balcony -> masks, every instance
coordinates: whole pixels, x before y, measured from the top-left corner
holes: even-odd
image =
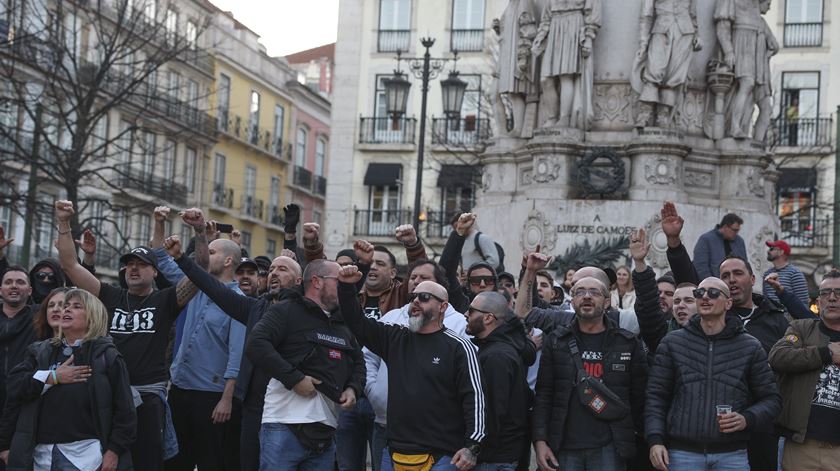
[[[818,47],[822,45],[823,27],[823,23],[786,23],[784,26],[784,47]]]
[[[308,170],[304,168],[299,166],[295,166],[293,174],[293,184],[308,191],[312,191],[313,174]]]
[[[281,207],[274,205],[268,207],[266,222],[278,226],[283,226],[284,224],[282,209]]]
[[[415,144],[415,129],[416,119],[403,117],[396,119],[388,117],[361,117],[359,143],[366,144]]]
[[[219,109],[215,120],[217,130],[230,136],[245,144],[249,145],[263,152],[270,154],[279,158],[283,158],[283,145],[282,138],[275,139],[270,131],[251,124],[246,120],[239,116],[230,114],[226,109]]]
[[[448,238],[453,228],[448,224],[455,214],[463,212],[464,211],[428,211],[425,223],[426,237],[429,238]]]
[[[409,30],[378,30],[378,52],[395,52],[400,51],[405,52],[409,50],[411,31]]]
[[[774,124],[775,130],[775,145],[785,147],[812,147],[831,146],[833,139],[832,132],[834,128],[832,118],[800,118],[793,120],[789,120],[783,117],[777,119]]]
[[[451,45],[450,50],[460,52],[481,52],[484,48],[484,29],[453,29],[451,32]]]
[[[791,247],[818,248],[826,248],[830,247],[832,240],[832,226],[830,218],[818,219],[805,216],[793,215],[791,216],[785,216],[780,218],[781,230],[781,239],[786,241]]]
[[[175,183],[174,181],[165,179],[144,170],[137,168],[125,168],[121,170],[119,177],[119,183],[122,190],[135,190],[140,193],[154,196],[159,199],[170,203],[175,206],[186,206],[188,192],[186,185]]]
[[[213,187],[212,204],[217,207],[231,209],[233,208],[234,191],[233,188],[226,188],[220,183],[214,183]]]
[[[359,210],[355,210],[354,225],[354,235],[361,236],[389,236],[393,237],[395,228],[400,225],[407,224],[411,222],[413,216],[411,210]]]
[[[320,196],[325,197],[327,189],[327,180],[325,177],[316,175],[314,180],[313,191],[316,195]]]
[[[243,194],[241,197],[240,213],[244,216],[256,219],[262,219],[263,217],[264,202],[260,199],[256,199],[253,195]]]
[[[467,116],[462,119],[434,118],[433,123],[432,144],[468,147],[472,147],[478,143],[483,143],[489,139],[491,129],[489,119],[483,118],[477,118],[473,116]]]

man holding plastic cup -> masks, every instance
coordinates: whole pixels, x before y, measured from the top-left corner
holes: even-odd
[[[698,314],[682,329],[670,333],[659,344],[648,381],[645,428],[652,463],[657,469],[673,471],[729,470],[738,471],[749,469],[747,447],[751,431],[768,427],[781,410],[781,397],[764,350],[759,341],[745,332],[742,322],[737,316],[725,316],[732,305],[728,286],[718,278],[708,277],[694,291]]]

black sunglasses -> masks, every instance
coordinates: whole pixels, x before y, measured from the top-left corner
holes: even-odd
[[[717,288],[697,288],[693,290],[693,294],[696,299],[701,299],[707,294],[710,299],[717,299],[722,295],[727,298],[729,297],[721,290]]]
[[[471,276],[468,280],[471,285],[478,286],[483,282],[487,285],[495,285],[495,280],[493,276]]]
[[[494,313],[476,308],[472,306],[469,306],[468,311],[468,315],[472,315],[473,312],[477,312],[479,313],[493,316],[494,318],[498,318],[497,317]]]
[[[35,278],[40,281],[54,281],[55,279],[55,275],[54,273],[46,272],[38,272],[35,274]]]
[[[410,293],[408,297],[409,298],[409,302],[413,302],[414,300],[419,298],[420,302],[424,303],[428,302],[432,299],[435,299],[442,303],[446,301],[430,293],[424,292],[418,293]]]

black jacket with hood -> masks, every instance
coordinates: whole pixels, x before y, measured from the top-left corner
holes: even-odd
[[[488,463],[510,463],[518,461],[523,450],[530,441],[528,414],[534,397],[527,381],[528,367],[532,365],[536,358],[536,347],[526,336],[524,324],[516,317],[504,323],[483,339],[473,338],[473,343],[478,346],[477,357],[481,368],[487,407],[486,412],[487,434],[482,444],[482,450],[479,456],[479,462]]]
[[[53,289],[66,286],[67,278],[59,263],[56,259],[48,258],[40,261],[30,270],[29,275],[30,284],[32,288],[32,299],[35,304],[40,304]],[[49,267],[55,276],[53,281],[49,282],[37,280],[35,275],[43,267]]]
[[[767,430],[781,410],[782,401],[776,381],[760,342],[746,332],[738,316],[727,316],[724,330],[713,337],[707,336],[700,326],[700,319],[697,315],[684,328],[669,334],[660,342],[648,380],[645,416],[645,433],[649,445],[666,444],[671,448],[695,452],[720,453],[746,449],[751,431]],[[726,434],[720,432],[716,415],[716,405],[731,405],[733,411],[746,417],[747,430]]]
[[[0,408],[5,404],[7,391],[7,377],[13,368],[23,360],[26,349],[35,339],[35,332],[33,326],[33,316],[38,306],[32,305],[27,305],[12,318],[0,313]]]
[[[103,450],[113,451],[119,458],[117,469],[121,471],[133,469],[129,450],[136,438],[137,419],[126,366],[111,339],[105,336],[84,343],[75,364],[89,364],[93,372],[87,382],[94,418],[94,422]],[[28,347],[23,362],[16,366],[10,376],[10,404],[14,403],[20,407],[16,428],[11,443],[7,471],[30,471],[33,465],[33,454],[38,432],[39,414],[51,412],[41,410],[41,397],[44,384],[32,378],[35,371],[48,369],[55,363],[59,346],[52,345],[49,340],[35,343]]]

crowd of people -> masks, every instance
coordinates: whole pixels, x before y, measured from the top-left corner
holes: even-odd
[[[840,470],[840,271],[832,270],[820,281],[814,314],[804,274],[790,263],[791,249],[783,240],[767,241],[767,259],[773,265],[761,278],[763,295],[753,291],[757,279],[738,233],[744,220],[731,213],[696,241],[692,258],[682,241],[684,222],[671,202],[660,211],[670,270],[657,274],[647,262],[650,244],[643,228],[630,235],[628,265],[556,268],[540,249],[523,257],[517,274],[505,271],[505,250],[476,226],[476,213],[457,214],[441,257],[431,260],[413,225],[395,227],[394,238],[404,247],[408,266],[403,275],[391,250],[359,239],[331,260],[325,256],[318,223],[301,223],[298,205],[285,207],[285,245],[280,257],[251,257],[233,237],[221,237],[216,224],[195,207],[179,214],[195,233],[190,242],[164,232],[172,210],[161,205],[153,210],[154,229],[149,245],[136,247],[120,257],[119,285],[99,281],[94,261],[97,241],[90,230],[73,235],[74,206],[66,200],[55,203],[58,259],[41,260],[28,270],[7,260],[2,250],[11,243],[0,227],[0,356],[0,470],[19,471],[188,471],[365,470],[369,461],[374,471],[522,471],[538,467],[540,471],[709,470]]]

